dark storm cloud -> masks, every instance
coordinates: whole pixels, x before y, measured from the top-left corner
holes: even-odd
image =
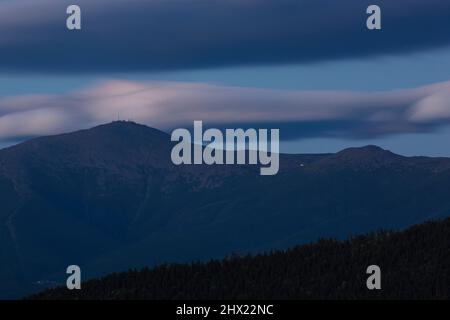
[[[157,71],[259,64],[303,63],[387,54],[408,53],[450,44],[450,1],[436,0],[339,0],[147,0],[81,0],[77,1],[55,0],[0,1],[0,70],[59,72],[144,71]],[[74,2],[82,7],[82,31],[69,31],[65,29],[66,7]],[[383,31],[366,30],[366,9],[369,4],[378,4],[382,9]]]

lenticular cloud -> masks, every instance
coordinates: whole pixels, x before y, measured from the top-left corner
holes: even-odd
[[[395,134],[428,131],[450,123],[450,81],[416,88],[383,92],[321,91],[276,90],[225,86],[202,83],[167,82],[137,82],[112,80],[97,84],[84,90],[53,95],[27,95],[7,97],[0,99],[0,141],[5,142],[14,139],[59,133],[74,130],[112,121],[118,119],[131,120],[164,130],[168,130],[182,126],[190,126],[194,120],[201,120],[207,124],[232,128],[250,125],[254,127],[280,128],[282,139],[305,137],[346,137],[357,138],[377,137]],[[285,128],[289,134],[282,135]]]

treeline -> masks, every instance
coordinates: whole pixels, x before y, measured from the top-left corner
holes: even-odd
[[[82,290],[69,291],[65,288],[55,288],[31,297],[33,299],[372,299],[450,299],[450,218],[443,221],[425,223],[401,232],[381,232],[365,236],[359,236],[346,241],[322,240],[315,243],[296,247],[286,251],[279,251],[253,256],[234,256],[221,260],[202,263],[162,265],[158,267],[112,274],[98,280],[92,280],[82,284]],[[366,267],[374,264],[380,266],[382,290],[368,290],[366,284],[367,277]]]

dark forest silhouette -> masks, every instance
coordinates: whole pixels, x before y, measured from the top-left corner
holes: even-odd
[[[131,270],[127,272],[111,274],[100,280],[94,280],[83,283],[82,290],[70,291],[64,288],[49,290],[33,297],[39,299],[319,299],[358,299],[362,298],[425,299],[437,298],[447,300],[450,296],[450,219],[437,222],[430,222],[410,228],[401,232],[381,232],[368,235],[355,237],[346,241],[322,240],[312,244],[299,246],[289,250],[251,256],[233,256],[223,260],[215,260],[205,263],[179,264],[162,265],[153,269]],[[368,290],[366,286],[366,267],[372,264],[380,265],[382,273],[382,290]]]

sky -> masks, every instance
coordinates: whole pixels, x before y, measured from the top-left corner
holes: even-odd
[[[68,31],[65,25],[67,6],[73,3],[63,0],[2,0],[0,6],[0,67],[0,148],[34,137],[83,129],[120,118],[133,120],[169,132],[176,127],[191,127],[194,120],[202,120],[209,127],[232,128],[241,127],[280,128],[281,151],[298,153],[335,152],[347,147],[374,144],[404,155],[450,156],[450,18],[450,1],[418,0],[376,1],[382,12],[382,30],[366,29],[366,8],[373,1],[357,0],[334,1],[330,0],[148,0],[117,0],[75,1],[82,10],[82,30]]]

